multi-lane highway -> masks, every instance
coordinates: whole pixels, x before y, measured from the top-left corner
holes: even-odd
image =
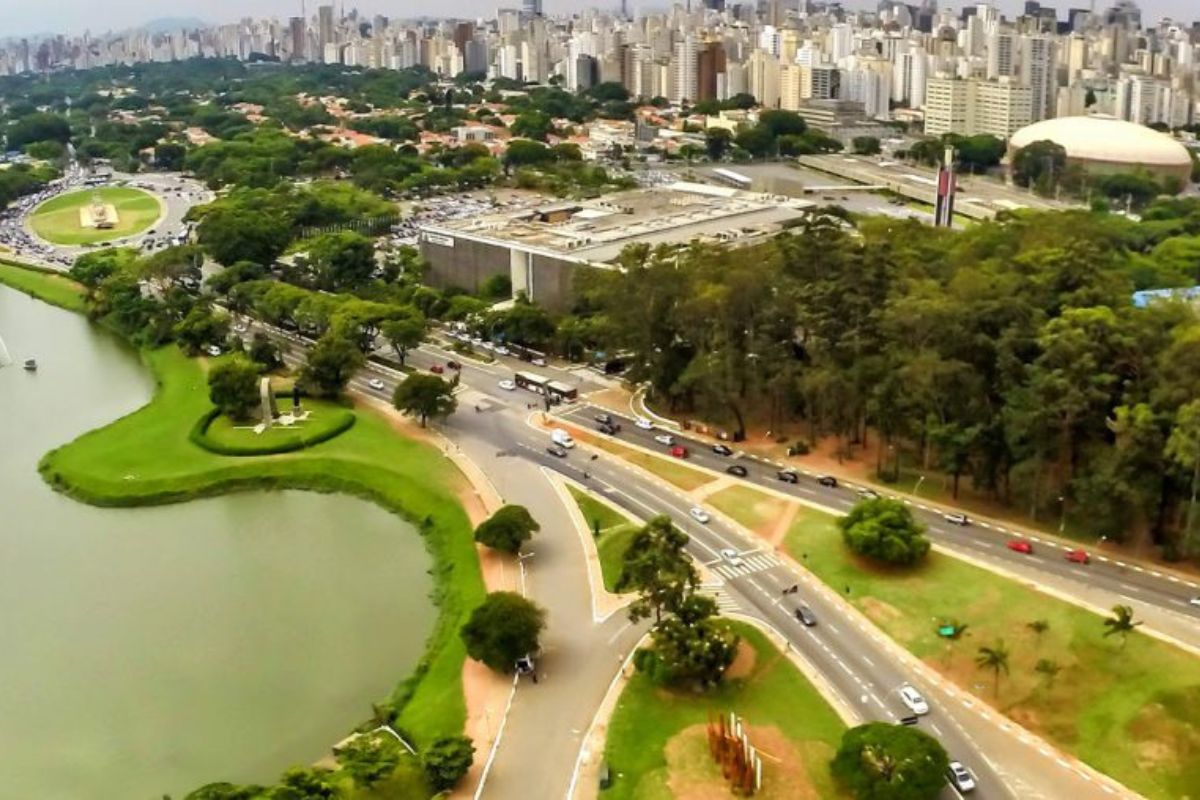
[[[409,365],[420,368],[461,361],[460,409],[446,424],[445,433],[476,458],[490,459],[484,470],[498,475],[499,465],[520,463],[554,471],[583,483],[640,519],[666,513],[691,535],[690,554],[709,569],[708,591],[717,595],[724,610],[736,609],[777,630],[859,718],[896,721],[912,713],[900,698],[899,689],[906,684],[917,688],[932,709],[916,723],[940,740],[951,755],[972,769],[980,785],[973,796],[1036,798],[1117,796],[1122,790],[991,711],[985,704],[947,682],[884,636],[836,592],[799,568],[759,549],[761,545],[717,514],[704,525],[689,516],[693,502],[679,491],[608,455],[579,446],[562,459],[547,453],[548,433],[530,422],[539,397],[499,387],[519,363],[480,364],[429,343],[409,355]],[[592,713],[604,686],[589,669],[558,678],[574,682],[567,694],[587,699],[590,708],[543,718],[538,709],[550,695],[520,694],[527,706],[515,706],[514,723],[500,747],[496,763],[521,763],[542,747],[580,747],[580,713]],[[852,491],[840,487],[834,491],[808,480],[793,486],[776,480],[774,466],[742,457],[750,472],[744,480],[837,510],[843,510],[857,500]],[[373,363],[353,383],[353,390],[381,399],[389,398],[401,373]],[[560,560],[557,577],[545,575],[541,596],[550,607],[552,629],[556,622],[553,597],[586,586]],[[925,512],[935,538],[959,536],[968,541],[986,533],[988,529],[944,525]],[[601,388],[586,375],[543,367],[539,371],[579,387],[583,393]],[[630,639],[630,631],[604,628],[611,656],[609,675]],[[555,768],[538,776],[547,796],[566,795],[565,775]],[[692,442],[692,456],[696,465],[721,470],[729,461]],[[652,434],[627,424],[619,435],[633,444],[662,451]],[[562,418],[590,427],[595,410],[583,403],[561,409]],[[483,795],[507,798],[515,788],[501,769]],[[810,607],[818,623],[807,627],[794,616],[800,602]],[[594,632],[589,637],[563,636],[563,647],[606,641]],[[724,548],[738,552],[743,564],[735,566],[719,555]],[[602,630],[572,613],[572,626]],[[298,361],[300,344],[292,341],[289,361]],[[796,594],[783,594],[783,588],[798,586]],[[560,664],[573,663],[559,652]],[[382,388],[371,387],[372,378],[382,383]],[[536,557],[530,571],[538,576]],[[1047,571],[1058,561],[1046,561]],[[948,786],[945,797],[956,796]]]

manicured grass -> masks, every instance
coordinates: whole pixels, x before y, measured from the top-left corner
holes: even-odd
[[[605,587],[610,592],[617,592],[616,585],[621,573],[625,554],[634,535],[639,527],[605,503],[573,487],[568,487],[569,491],[588,523],[589,529],[594,533],[599,527],[599,536],[595,539]]]
[[[161,212],[160,201],[152,195],[139,189],[124,187],[102,187],[63,194],[46,201],[33,210],[29,218],[30,226],[37,235],[46,240],[60,245],[79,245],[109,241],[139,233],[157,220]],[[80,223],[79,210],[91,204],[97,195],[101,203],[114,205],[119,219],[113,228],[102,230],[83,228]]]
[[[36,269],[0,260],[0,283],[28,294],[48,303],[72,311],[83,312],[85,291],[83,286],[61,274]]]
[[[780,518],[787,508],[788,502],[780,498],[760,492],[743,485],[735,485],[710,495],[706,500],[707,503],[751,529],[764,535],[768,534],[776,521]]]
[[[1149,798],[1176,798],[1188,795],[1200,782],[1200,659],[1141,633],[1131,635],[1124,649],[1116,638],[1104,639],[1102,617],[991,572],[934,551],[917,570],[881,568],[858,559],[844,547],[834,517],[802,506],[787,535],[787,551],[826,583],[840,591],[850,587],[850,600],[890,636],[960,685],[996,705],[1015,720]],[[992,675],[979,670],[973,662],[979,647],[992,645],[1002,639],[1010,652],[1010,675],[1001,677],[999,698],[993,698]],[[937,624],[951,620],[970,626],[960,640],[952,642],[936,636]],[[1033,670],[1039,659],[1052,659],[1063,668],[1051,683]],[[748,526],[757,521],[756,515],[731,508],[730,515]],[[1050,628],[1039,638],[1027,625],[1034,620],[1047,620]]]
[[[220,456],[202,449],[188,439],[193,423],[210,408],[203,371],[198,361],[188,359],[174,346],[143,353],[160,386],[149,405],[44,456],[41,473],[54,487],[85,502],[109,506],[135,506],[181,501],[233,491],[290,488],[344,492],[368,498],[416,523],[435,561],[436,599],[440,613],[425,656],[414,675],[397,687],[391,699],[403,707],[397,723],[423,745],[437,736],[461,733],[465,720],[465,704],[460,676],[466,652],[456,632],[470,611],[482,601],[485,593],[469,521],[455,494],[463,488],[463,478],[449,461],[428,445],[398,436],[378,415],[360,410],[356,426],[331,441],[293,453],[253,458]]]
[[[254,429],[258,423],[257,412],[253,412],[251,420],[236,422],[223,415],[217,415],[195,441],[204,448],[228,455],[257,455],[291,451],[321,443],[342,434],[356,422],[354,413],[342,405],[314,399],[307,399],[302,402],[302,410],[308,413],[307,418],[290,426],[278,423],[258,434]],[[280,404],[280,410],[291,414],[291,402]]]
[[[757,629],[735,623],[736,630],[754,650],[754,665],[745,676],[727,680],[722,687],[708,695],[669,691],[656,686],[641,674],[635,674],[622,692],[608,728],[605,753],[614,784],[599,795],[607,800],[645,800],[676,797],[672,785],[701,783],[709,790],[683,796],[719,797],[720,776],[708,755],[703,729],[711,714],[735,712],[751,727],[751,741],[774,758],[764,758],[764,785],[760,798],[841,797],[827,768],[844,732],[844,724],[800,672]]]

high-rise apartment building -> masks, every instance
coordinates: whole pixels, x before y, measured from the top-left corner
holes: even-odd
[[[1020,82],[1032,90],[1032,106],[1033,122],[1053,117],[1054,112],[1057,84],[1054,39],[1046,36],[1025,36],[1020,38]]]
[[[988,134],[1007,139],[1012,133],[1032,123],[1032,90],[1011,78],[1003,78],[994,81],[975,78],[965,80],[944,76],[936,76],[928,80],[925,109],[925,135],[938,136],[950,133],[965,136]]]
[[[289,36],[290,58],[293,62],[308,60],[308,54],[306,20],[302,17],[292,17],[289,21]]]
[[[334,6],[330,5],[323,5],[318,7],[318,47],[322,54],[326,54],[326,48],[335,41]]]

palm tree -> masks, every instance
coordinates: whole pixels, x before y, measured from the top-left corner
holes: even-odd
[[[1118,604],[1112,608],[1113,617],[1104,620],[1104,624],[1107,629],[1102,636],[1106,638],[1111,635],[1120,635],[1122,644],[1120,648],[1124,649],[1129,633],[1142,624],[1142,621],[1134,621],[1132,607]]]
[[[1038,619],[1027,623],[1026,627],[1035,633],[1036,639],[1036,646],[1040,646],[1040,641],[1044,633],[1049,629],[1050,625],[1048,621],[1044,619]]]
[[[1034,670],[1046,679],[1047,687],[1051,687],[1057,675],[1062,669],[1061,665],[1052,660],[1043,658],[1038,660],[1035,665]]]
[[[994,697],[998,697],[999,677],[1002,670],[1007,675],[1009,671],[1009,654],[1002,640],[998,640],[994,647],[980,647],[975,661],[979,668],[992,670],[994,674]]]

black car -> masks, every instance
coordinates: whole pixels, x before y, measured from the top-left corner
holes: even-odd
[[[557,445],[552,445],[546,448],[546,452],[558,458],[566,458],[568,454],[566,449]]]
[[[596,428],[600,432],[609,435],[614,435],[618,430],[617,426],[607,423],[599,423]]]
[[[794,471],[785,469],[777,472],[777,478],[781,481],[787,483],[794,484],[798,483],[798,474]]]
[[[730,456],[733,452],[730,448],[722,444],[717,444],[712,446],[712,452],[721,456]]]
[[[613,421],[611,415],[606,413],[602,413],[595,416],[594,419],[596,422],[605,425],[612,425]]]
[[[729,474],[741,477],[746,477],[748,474],[748,470],[743,466],[736,464],[728,466],[725,471]]]
[[[827,475],[822,475],[817,477],[817,483],[823,486],[834,488],[838,487],[838,482],[835,477]]]
[[[816,625],[817,621],[811,609],[805,605],[800,605],[795,610],[795,616],[804,626],[811,627]]]

